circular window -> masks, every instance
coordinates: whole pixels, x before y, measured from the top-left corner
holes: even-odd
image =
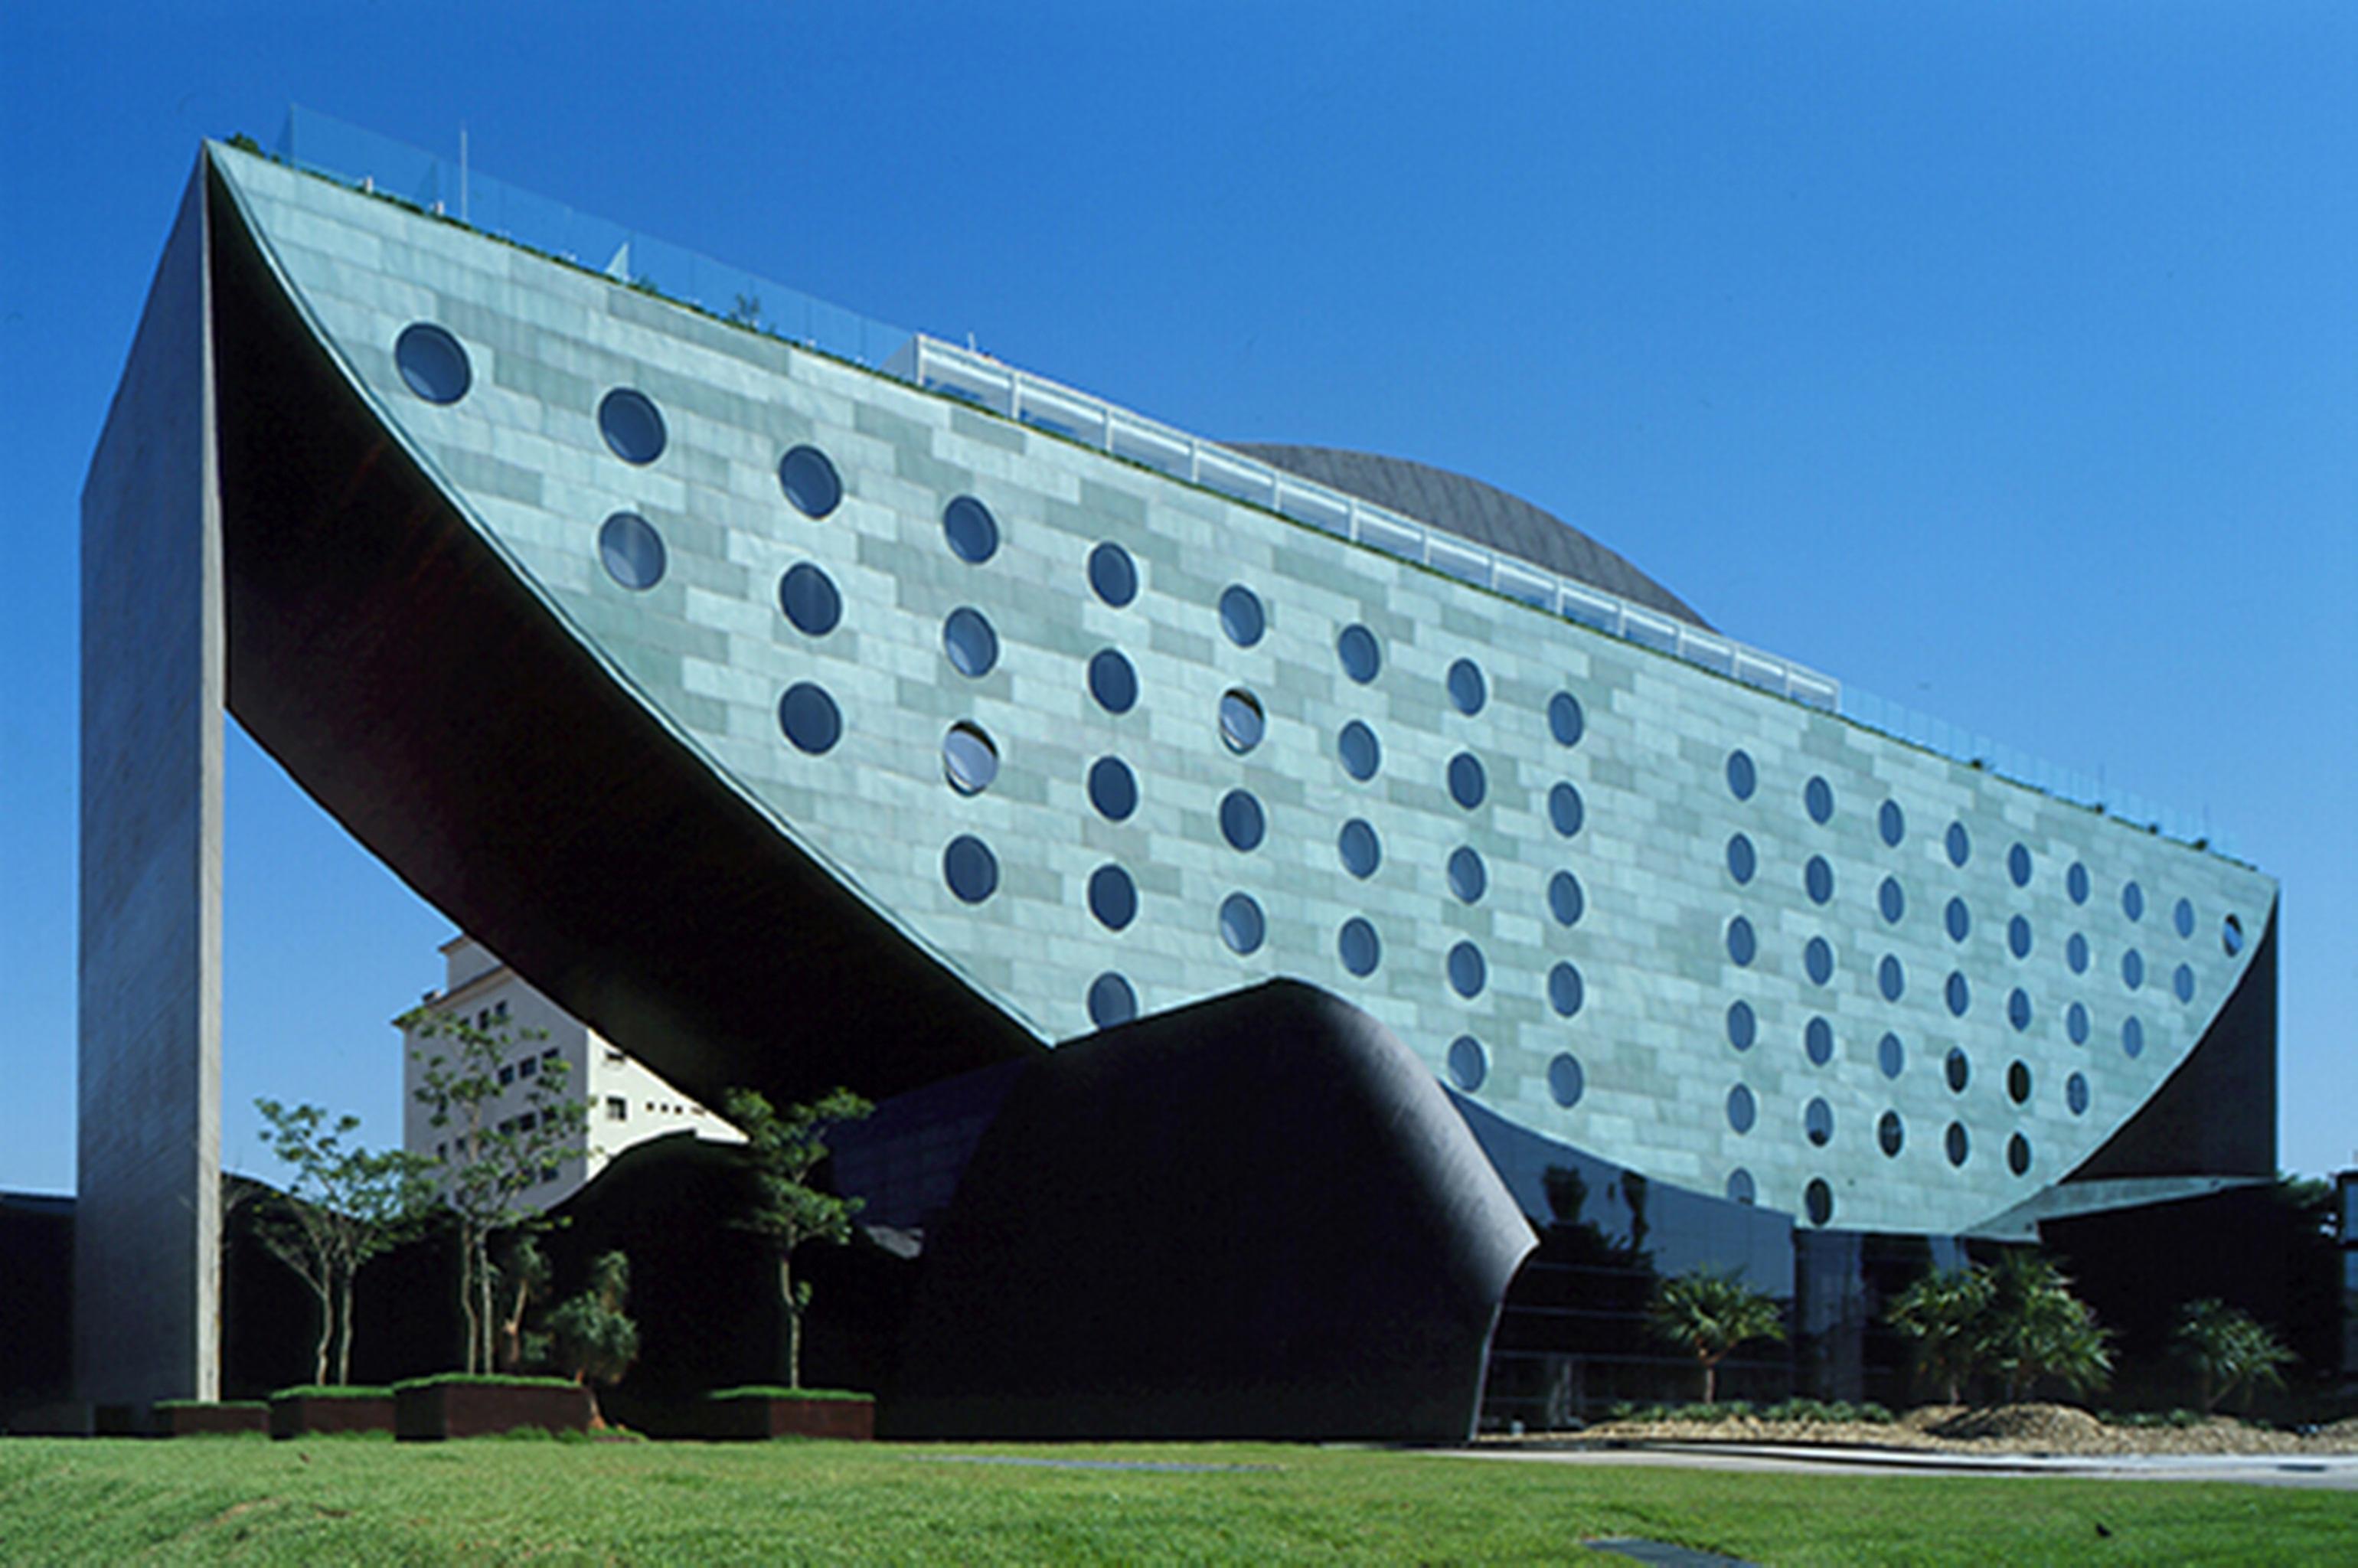
[[[1804,1032],[1805,1054],[1813,1065],[1823,1066],[1832,1060],[1834,1050],[1834,1038],[1831,1023],[1824,1017],[1813,1017],[1809,1020]]]
[[[1262,602],[1253,591],[1240,584],[1232,584],[1223,590],[1218,604],[1218,615],[1223,633],[1232,643],[1241,647],[1253,647],[1261,640],[1266,629],[1266,619]]]
[[[1580,1012],[1585,1000],[1585,985],[1577,969],[1568,962],[1559,962],[1552,968],[1548,979],[1548,995],[1551,1005],[1558,1015],[1569,1018]]]
[[[466,395],[471,385],[471,369],[464,350],[450,333],[431,323],[418,322],[406,327],[396,338],[395,359],[399,373],[413,393],[429,402],[444,406],[455,403]]]
[[[1757,1119],[1757,1101],[1747,1087],[1738,1084],[1732,1088],[1727,1097],[1725,1109],[1728,1121],[1732,1129],[1739,1134],[1748,1133]]]
[[[1337,754],[1342,765],[1348,775],[1355,780],[1364,782],[1373,777],[1380,766],[1380,747],[1375,733],[1364,721],[1354,719],[1347,723],[1337,736]]]
[[[653,462],[664,452],[667,439],[664,420],[654,404],[645,395],[631,388],[617,388],[607,393],[598,407],[598,422],[603,439],[615,455],[633,464],[642,465]]]
[[[1477,714],[1487,703],[1487,683],[1480,666],[1470,659],[1461,658],[1453,662],[1447,673],[1446,685],[1450,699],[1461,713],[1469,716]]]
[[[1243,789],[1234,789],[1223,795],[1219,807],[1219,823],[1223,837],[1231,848],[1241,852],[1251,852],[1264,840],[1266,825],[1263,808],[1256,796]]]
[[[2069,1110],[2075,1116],[2086,1114],[2091,1103],[2091,1095],[2088,1082],[2083,1074],[2073,1071],[2066,1080],[2066,1100]]]
[[[2145,963],[2140,950],[2130,948],[2124,951],[2121,967],[2122,979],[2125,987],[2132,990],[2141,988],[2145,978]]]
[[[2009,1138],[2006,1152],[2006,1161],[2010,1173],[2018,1177],[2028,1174],[2032,1163],[2032,1152],[2029,1143],[2022,1134],[2017,1132]]]
[[[2223,952],[2231,957],[2238,956],[2243,948],[2244,937],[2243,925],[2238,916],[2231,914],[2223,918],[2222,928],[2222,945]]]
[[[1380,840],[1374,827],[1363,819],[1352,818],[1344,824],[1338,835],[1337,843],[1338,855],[1346,870],[1356,878],[1363,880],[1372,875],[1379,866],[1381,859]]]
[[[2026,1063],[2017,1059],[2008,1065],[2006,1079],[2008,1098],[2017,1105],[2027,1103],[2032,1094],[2033,1085],[2031,1072]]]
[[[1561,836],[1571,837],[1579,833],[1585,820],[1585,804],[1578,789],[1568,781],[1558,781],[1550,790],[1548,806],[1552,825]]]
[[[1902,885],[1896,877],[1887,876],[1878,888],[1878,908],[1887,923],[1896,924],[1903,917],[1905,911],[1905,896]]]
[[[1120,866],[1108,863],[1097,869],[1089,878],[1087,893],[1087,904],[1094,917],[1109,930],[1120,931],[1132,922],[1137,913],[1137,894],[1133,881]]]
[[[816,447],[802,445],[790,449],[781,458],[778,471],[782,491],[792,506],[806,515],[815,519],[827,517],[839,505],[843,494],[840,478],[832,461]]]
[[[2008,925],[2008,948],[2016,958],[2025,958],[2029,955],[2033,945],[2032,929],[2027,917],[2017,914],[2010,918]]]
[[[1945,838],[1945,849],[1948,857],[1953,866],[1961,868],[1966,864],[1971,856],[1971,840],[1967,830],[1962,822],[1952,822],[1947,831]]]
[[[2132,881],[2125,883],[2122,893],[2122,905],[2125,915],[2133,923],[2140,921],[2145,910],[2145,895],[2139,883]]]
[[[1905,989],[1905,970],[1900,959],[1895,955],[1886,954],[1879,962],[1877,972],[1878,989],[1887,1001],[1897,1001],[1901,999]]]
[[[2172,989],[2179,1000],[2184,1003],[2192,1001],[2195,987],[2195,976],[2190,967],[2180,963],[2173,973]]]
[[[1135,810],[1139,801],[1139,792],[1134,773],[1124,762],[1115,756],[1100,757],[1091,764],[1087,776],[1087,790],[1092,805],[1105,818],[1117,822],[1127,820]]]
[[[1107,972],[1098,977],[1091,984],[1087,994],[1087,1009],[1093,1023],[1102,1029],[1130,1022],[1137,1015],[1137,998],[1127,978],[1116,972]]]
[[[1970,1080],[1970,1061],[1963,1048],[1952,1046],[1945,1054],[1943,1065],[1945,1081],[1952,1092],[1963,1093]]]
[[[1266,717],[1256,696],[1241,688],[1229,688],[1221,697],[1218,709],[1218,726],[1223,745],[1238,755],[1249,752],[1260,743],[1266,732]]]
[[[1087,670],[1087,687],[1094,699],[1106,710],[1116,715],[1125,714],[1134,707],[1138,697],[1137,678],[1130,662],[1117,649],[1104,648],[1092,656]]]
[[[1373,972],[1380,962],[1381,944],[1375,927],[1366,918],[1354,916],[1344,923],[1338,933],[1338,954],[1347,970],[1356,976],[1364,977]]]
[[[955,896],[970,904],[980,903],[991,896],[999,883],[999,868],[994,855],[980,839],[970,835],[961,835],[949,841],[943,855],[943,877]]]
[[[995,665],[1000,652],[995,632],[982,613],[969,606],[955,609],[944,622],[943,643],[946,654],[958,672],[971,678],[987,675]]]
[[[1344,628],[1337,640],[1337,654],[1346,674],[1356,683],[1366,684],[1373,680],[1379,671],[1381,660],[1380,650],[1374,633],[1363,624],[1355,622]]]
[[[1804,873],[1805,891],[1812,902],[1823,905],[1830,902],[1833,894],[1833,874],[1830,864],[1822,856],[1812,856],[1805,865]]]
[[[1903,1044],[1895,1033],[1886,1033],[1878,1043],[1877,1056],[1879,1069],[1887,1078],[1895,1079],[1901,1076],[1905,1065],[1905,1051]]]
[[[1726,852],[1726,864],[1731,876],[1739,885],[1748,884],[1757,871],[1757,854],[1748,837],[1739,832],[1732,836],[1728,842]]]
[[[1809,978],[1813,983],[1823,986],[1828,983],[1834,969],[1834,957],[1830,945],[1822,937],[1812,937],[1804,946],[1804,966]]]
[[[1739,914],[1731,920],[1726,930],[1726,946],[1731,960],[1738,966],[1749,966],[1757,953],[1757,937],[1749,920]]]
[[[1813,822],[1823,825],[1829,821],[1834,809],[1834,799],[1831,786],[1823,777],[1813,775],[1807,783],[1804,789],[1804,803],[1807,813]]]
[[[1102,601],[1115,608],[1126,607],[1135,600],[1139,586],[1136,568],[1129,553],[1118,545],[1107,541],[1094,547],[1087,559],[1087,577],[1093,589]]]
[[[827,635],[840,622],[841,598],[830,578],[818,567],[804,561],[786,570],[779,584],[779,601],[783,612],[796,629],[810,636]]]
[[[1945,986],[1945,999],[1947,1006],[1953,1015],[1962,1017],[1970,1008],[1970,986],[1962,972],[1952,971],[1948,977]]]
[[[1748,1051],[1757,1040],[1758,1025],[1756,1013],[1747,1002],[1738,1000],[1731,1004],[1726,1012],[1726,1026],[1729,1042],[1738,1052]]]
[[[1463,903],[1476,903],[1484,894],[1487,886],[1487,868],[1480,854],[1470,847],[1460,847],[1452,852],[1447,862],[1447,879],[1452,891]]]
[[[1969,908],[1962,897],[1952,897],[1946,905],[1944,915],[1946,930],[1953,941],[1963,942],[1971,930],[1971,917]]]
[[[1451,1043],[1447,1054],[1447,1067],[1451,1078],[1459,1089],[1469,1093],[1477,1089],[1487,1078],[1488,1068],[1488,1053],[1477,1039],[1470,1035],[1460,1035]]]
[[[2090,963],[2090,947],[2083,934],[2074,933],[2067,939],[2066,947],[2067,963],[2074,974],[2085,974]]]
[[[1806,1104],[1804,1111],[1804,1126],[1805,1135],[1813,1146],[1823,1147],[1829,1143],[1833,1135],[1833,1120],[1832,1109],[1828,1102],[1822,1098],[1814,1098]]]
[[[1749,800],[1757,789],[1757,770],[1747,752],[1737,749],[1730,753],[1725,769],[1727,784],[1732,795],[1738,800]]]
[[[1585,715],[1581,705],[1574,695],[1567,691],[1559,691],[1550,698],[1548,712],[1550,730],[1558,742],[1565,746],[1573,746],[1580,741],[1585,731]],[[1731,780],[1734,765],[1731,760]],[[1749,795],[1748,788],[1741,794]]]
[[[1487,776],[1481,762],[1472,752],[1459,752],[1450,760],[1446,769],[1447,785],[1451,796],[1461,808],[1471,810],[1479,806],[1487,795]]]
[[[1585,1087],[1585,1076],[1579,1063],[1570,1054],[1558,1054],[1551,1061],[1548,1071],[1548,1080],[1551,1096],[1560,1107],[1569,1108],[1576,1105],[1582,1097]]]
[[[842,724],[838,708],[825,689],[811,683],[797,683],[784,693],[778,707],[781,729],[792,744],[807,754],[821,754],[832,748],[841,737]]]
[[[1559,924],[1568,927],[1577,924],[1585,911],[1585,893],[1575,876],[1568,871],[1559,871],[1551,877],[1548,892],[1548,901],[1551,914]]]
[[[1757,1194],[1756,1184],[1748,1171],[1739,1167],[1731,1171],[1725,1187],[1726,1196],[1731,1202],[1750,1206],[1756,1203]]]
[[[1830,1222],[1833,1210],[1833,1201],[1830,1187],[1823,1178],[1813,1178],[1805,1188],[1804,1197],[1806,1215],[1813,1226],[1823,1227]]]
[[[1886,1110],[1878,1119],[1877,1132],[1878,1147],[1887,1157],[1898,1157],[1904,1145],[1905,1130],[1903,1120],[1895,1110]]]
[[[1878,826],[1880,836],[1887,846],[1897,847],[1902,842],[1905,835],[1905,814],[1896,800],[1886,799],[1878,810]]]
[[[2020,988],[2016,988],[2009,992],[2006,1007],[2008,1020],[2017,1032],[2027,1032],[2032,1020],[2032,1005],[2027,991]]]
[[[2074,1045],[2084,1045],[2089,1038],[2091,1028],[2090,1015],[2083,1004],[2074,1000],[2067,1009],[2065,1017],[2067,1035]]]
[[[666,551],[660,536],[647,521],[633,512],[616,512],[603,522],[599,535],[600,557],[606,571],[616,583],[633,591],[651,589],[663,578],[666,565]]]
[[[2091,879],[2087,869],[2083,863],[2076,861],[2067,870],[2066,880],[2067,892],[2074,904],[2084,904],[2091,894]]]
[[[1448,981],[1453,989],[1463,998],[1471,999],[1478,995],[1487,982],[1487,964],[1480,948],[1471,941],[1460,941],[1453,946],[1448,953],[1445,966]]]
[[[2017,887],[2028,887],[2032,876],[2033,865],[2031,854],[2025,845],[2017,842],[2011,846],[2008,855],[2008,871],[2010,878]]]
[[[2133,1014],[2124,1020],[2121,1030],[2121,1043],[2125,1054],[2132,1058],[2140,1056],[2145,1047],[2145,1036],[2141,1020]]]
[[[2173,912],[2173,925],[2181,938],[2191,937],[2196,923],[2195,910],[2190,900],[2182,897],[2176,902]]]
[[[1944,1138],[1946,1157],[1952,1166],[1961,1167],[1966,1163],[1970,1154],[1970,1141],[1966,1130],[1962,1122],[1952,1122],[1947,1128]]]
[[[945,775],[952,789],[962,795],[973,795],[986,789],[995,780],[1000,765],[998,752],[987,733],[971,722],[960,721],[950,726],[942,743]]]
[[[1238,956],[1249,955],[1260,947],[1265,938],[1266,924],[1262,910],[1256,901],[1243,892],[1233,892],[1223,901],[1219,910],[1219,926],[1222,941]]]
[[[944,535],[950,548],[960,559],[974,565],[986,562],[994,555],[999,544],[999,527],[990,511],[972,495],[961,495],[949,502],[943,514]]]

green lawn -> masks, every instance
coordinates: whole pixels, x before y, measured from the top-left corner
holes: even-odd
[[[0,1563],[387,1563],[1172,1562],[1627,1563],[1584,1551],[1585,1538],[1634,1535],[1715,1550],[1766,1563],[2339,1563],[2358,1561],[2358,1495],[2190,1484],[1932,1477],[1802,1477],[1497,1462],[1418,1454],[1238,1444],[1031,1448],[793,1443],[741,1445],[585,1444],[503,1440],[416,1445],[353,1438],[283,1442],[222,1438],[168,1442],[0,1440]],[[958,1463],[951,1454],[1149,1461],[1239,1467],[1195,1473]]]

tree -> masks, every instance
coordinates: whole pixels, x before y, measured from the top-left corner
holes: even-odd
[[[565,1096],[568,1067],[558,1056],[508,1058],[515,1042],[539,1039],[538,1032],[512,1032],[503,1022],[486,1027],[457,1014],[419,1007],[396,1021],[417,1037],[445,1043],[446,1051],[416,1053],[426,1068],[416,1098],[430,1110],[432,1126],[454,1130],[449,1155],[440,1162],[440,1198],[455,1222],[460,1260],[460,1297],[466,1338],[465,1371],[486,1372],[497,1363],[500,1322],[495,1301],[500,1275],[492,1257],[492,1239],[505,1232],[546,1230],[563,1222],[523,1200],[530,1190],[554,1176],[562,1159],[577,1152],[572,1137],[587,1123],[587,1103]]]
[[[492,1287],[497,1303],[494,1347],[496,1367],[509,1372],[545,1357],[545,1337],[527,1331],[524,1322],[533,1300],[547,1292],[552,1273],[550,1263],[529,1231],[513,1230],[503,1233],[492,1253]]]
[[[2270,1330],[2245,1313],[2207,1297],[2186,1305],[2172,1337],[2178,1349],[2196,1373],[2200,1408],[2208,1414],[2240,1388],[2244,1390],[2245,1409],[2259,1385],[2284,1386],[2280,1368],[2298,1358]]]
[[[2071,1292],[2069,1281],[2054,1262],[2028,1251],[2006,1253],[1994,1272],[1984,1342],[1990,1368],[2002,1379],[2008,1403],[2023,1400],[2045,1379],[2055,1379],[2077,1395],[2108,1383],[2113,1366],[2109,1331],[2098,1326],[2092,1310]]]
[[[1896,1297],[1887,1313],[1887,1321],[1919,1344],[1919,1373],[1942,1386],[1948,1404],[1961,1403],[1963,1385],[1978,1371],[1984,1357],[1980,1341],[1992,1292],[1992,1280],[1986,1270],[1972,1268],[1928,1272]]]
[[[401,1151],[373,1152],[344,1142],[361,1125],[350,1113],[330,1121],[328,1111],[308,1104],[289,1108],[270,1098],[257,1098],[256,1108],[267,1124],[259,1136],[294,1172],[289,1186],[258,1211],[254,1229],[266,1247],[301,1278],[316,1297],[319,1326],[314,1348],[314,1382],[348,1382],[354,1310],[353,1280],[362,1266],[408,1236],[427,1206],[426,1173],[433,1163]]]
[[[626,1255],[619,1250],[604,1253],[592,1264],[590,1287],[551,1310],[546,1321],[559,1368],[585,1389],[591,1403],[593,1427],[605,1426],[593,1383],[613,1384],[626,1374],[638,1355],[639,1341],[636,1325],[624,1312],[629,1285],[629,1266]]]
[[[1715,1401],[1715,1367],[1740,1345],[1755,1339],[1782,1340],[1785,1336],[1779,1307],[1772,1298],[1741,1284],[1736,1275],[1701,1271],[1662,1281],[1657,1287],[1650,1311],[1658,1334],[1693,1354],[1702,1369],[1704,1403]]]
[[[851,1220],[862,1202],[819,1191],[807,1184],[811,1172],[829,1155],[823,1137],[831,1127],[866,1117],[873,1108],[868,1100],[840,1087],[817,1101],[777,1111],[761,1093],[740,1088],[728,1091],[723,1113],[747,1138],[743,1156],[756,1189],[752,1206],[732,1223],[766,1239],[777,1258],[780,1302],[786,1329],[780,1372],[788,1389],[801,1388],[801,1334],[811,1294],[811,1283],[793,1277],[793,1257],[808,1241],[841,1246],[849,1239]]]

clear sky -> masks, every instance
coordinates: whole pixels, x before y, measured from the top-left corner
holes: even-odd
[[[203,135],[275,137],[290,100],[449,156],[465,124],[477,169],[894,322],[962,341],[1202,434],[1365,448],[1473,473],[1553,510],[1626,554],[1736,637],[2210,820],[2213,838],[2282,880],[2282,1162],[2316,1173],[2358,1155],[2358,14],[2345,0],[2317,4],[1263,4],[886,5],[114,4],[0,5],[0,453],[7,481],[0,708],[0,1190],[70,1191],[73,1181],[78,495],[157,258]],[[436,944],[451,933],[234,732],[228,776],[225,1154],[255,1169],[254,1096],[358,1109],[379,1140],[397,1137],[398,1044],[386,1021],[439,981]]]

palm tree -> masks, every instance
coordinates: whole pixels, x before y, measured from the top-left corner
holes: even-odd
[[[2244,1390],[2247,1410],[2250,1396],[2262,1384],[2283,1387],[2280,1368],[2297,1357],[2268,1328],[2247,1314],[2215,1299],[2202,1299],[2184,1307],[2173,1337],[2180,1351],[2196,1370],[2200,1405],[2206,1416],[2240,1387]]]
[[[1994,1273],[1985,1344],[1990,1368],[2003,1379],[2010,1403],[2026,1397],[2043,1378],[2053,1378],[2075,1393],[2084,1393],[2109,1381],[2112,1370],[2111,1333],[2097,1325],[2093,1311],[2070,1292],[2071,1281],[2053,1261],[2028,1251],[2006,1254]]]
[[[1650,1306],[1657,1333],[1693,1354],[1703,1372],[1703,1402],[1714,1402],[1716,1365],[1739,1346],[1754,1339],[1784,1339],[1780,1309],[1771,1297],[1740,1284],[1736,1275],[1700,1271],[1660,1281]]]
[[[1984,1354],[1981,1339],[1993,1291],[1993,1280],[1985,1269],[1928,1271],[1895,1298],[1886,1315],[1889,1324],[1918,1342],[1920,1374],[1943,1387],[1947,1404],[1961,1403],[1963,1386],[1980,1368]]]
[[[559,1364],[590,1395],[593,1427],[605,1427],[593,1383],[613,1384],[625,1375],[637,1357],[639,1344],[636,1324],[623,1313],[629,1286],[629,1265],[625,1253],[609,1250],[592,1263],[590,1288],[555,1307],[546,1319]]]

